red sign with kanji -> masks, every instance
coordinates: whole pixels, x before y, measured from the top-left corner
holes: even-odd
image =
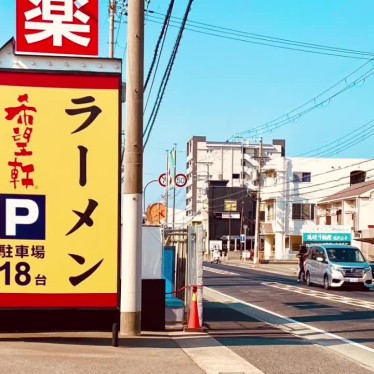
[[[98,19],[99,13],[98,0],[17,0],[17,9],[16,52],[24,54],[53,55],[97,56],[99,52],[99,32]]]

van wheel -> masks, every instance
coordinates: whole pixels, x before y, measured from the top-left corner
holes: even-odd
[[[325,290],[328,290],[330,287],[328,277],[325,273],[323,285]]]
[[[306,282],[307,286],[311,286],[312,285],[310,277],[310,273],[308,272],[307,271],[306,278]]]

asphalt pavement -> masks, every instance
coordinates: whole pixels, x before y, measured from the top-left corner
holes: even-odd
[[[208,294],[204,302],[204,314],[207,318],[211,333],[195,333],[180,331],[150,332],[143,331],[140,336],[134,337],[119,336],[119,347],[112,347],[112,334],[100,332],[26,333],[0,334],[0,352],[1,358],[0,373],[17,373],[26,372],[30,374],[59,373],[89,374],[108,373],[146,374],[151,373],[190,373],[207,373],[290,374],[305,373],[306,367],[301,358],[300,353],[315,361],[323,360],[322,371],[308,369],[310,374],[322,372],[332,374],[344,371],[363,374],[373,372],[357,363],[318,347],[283,331],[279,331],[267,324],[258,325],[260,321],[244,319],[245,314],[238,312],[241,318],[236,318],[235,327],[236,334],[224,337],[220,333],[225,326],[217,319],[217,307],[224,314],[227,324],[230,314],[224,301],[214,300]],[[233,258],[225,261],[227,265],[252,268],[296,277],[297,263],[274,263],[253,265],[249,262]],[[300,366],[290,365],[287,355],[295,355],[299,360]],[[256,329],[256,339],[253,338],[253,329]],[[232,331],[233,326],[229,325],[228,330]]]

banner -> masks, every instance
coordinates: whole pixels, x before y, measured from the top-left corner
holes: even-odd
[[[118,267],[119,247],[120,135],[119,112],[121,77],[115,76],[74,74],[45,72],[35,73],[15,71],[0,71],[0,206],[0,307],[114,307],[118,305]]]
[[[16,15],[17,19],[16,36],[16,49],[17,53],[45,55],[99,56],[99,0],[86,0],[82,1],[70,0],[16,0]]]
[[[175,185],[176,167],[176,149],[174,148],[170,151],[169,155],[168,170],[168,179],[169,177],[168,183],[169,187],[173,186]]]

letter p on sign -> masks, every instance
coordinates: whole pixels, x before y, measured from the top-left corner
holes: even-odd
[[[18,239],[41,240],[45,240],[45,229],[46,225],[45,212],[45,196],[41,195],[10,195],[0,194],[0,239]]]

